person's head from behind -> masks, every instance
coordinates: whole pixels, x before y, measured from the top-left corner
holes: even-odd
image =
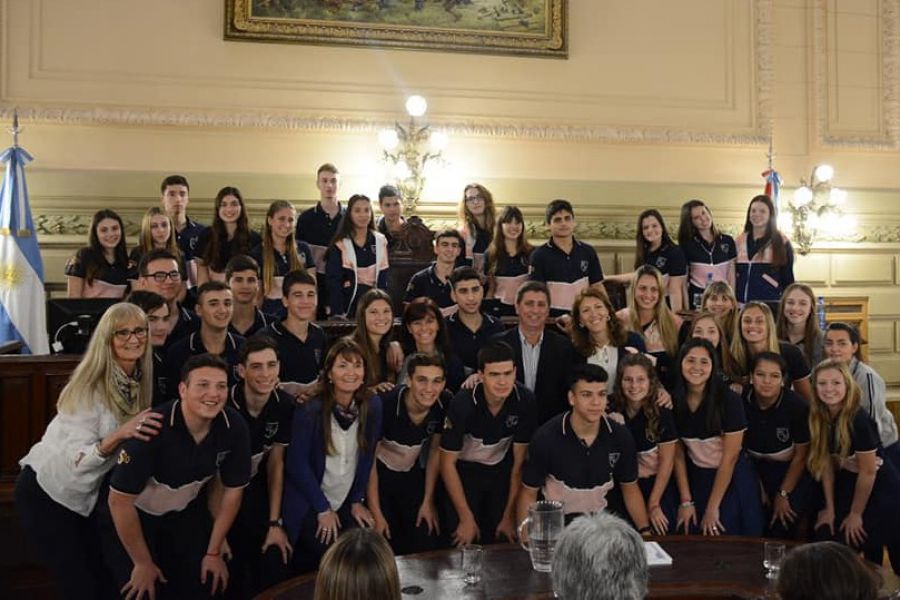
[[[877,598],[880,582],[874,571],[865,565],[851,548],[836,542],[826,541],[799,546],[789,552],[785,558],[778,578],[777,589],[779,596],[784,600],[873,600]]]
[[[343,533],[325,554],[322,559],[316,581],[314,600],[401,600],[399,576],[391,549],[384,537],[371,530],[363,528],[354,528]]]
[[[648,572],[646,555],[643,542],[639,534],[628,523],[610,513],[603,512],[577,518],[566,528],[558,540],[552,562],[552,576],[554,592],[562,600],[636,600],[644,598],[647,592]]]

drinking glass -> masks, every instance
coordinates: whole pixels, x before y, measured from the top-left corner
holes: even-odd
[[[469,544],[461,547],[463,578],[464,582],[468,585],[474,585],[480,583],[483,563],[484,550],[481,545]]]
[[[777,542],[767,542],[764,543],[764,552],[763,565],[769,577],[777,577],[784,559],[785,551],[785,544]]]

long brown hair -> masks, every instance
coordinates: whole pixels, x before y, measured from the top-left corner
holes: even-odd
[[[649,357],[642,353],[629,353],[619,361],[615,377],[615,396],[617,407],[624,415],[628,401],[625,397],[622,383],[625,367],[639,367],[644,369],[649,381],[648,394],[641,400],[641,410],[646,417],[647,421],[645,432],[648,441],[654,442],[658,441],[661,427],[659,406],[656,401],[659,390],[661,386],[654,366]]]
[[[351,337],[361,349],[366,365],[366,377],[367,385],[373,385],[379,383],[381,358],[381,353],[385,351],[386,346],[392,335],[392,329],[382,338],[381,344],[377,346],[373,344],[366,323],[366,309],[378,300],[385,301],[391,309],[393,318],[393,308],[390,296],[382,289],[372,288],[360,297],[356,312],[356,327]],[[389,377],[394,374],[388,373]]]
[[[813,398],[809,409],[810,448],[806,464],[815,479],[820,480],[831,459],[830,437],[832,423],[834,424],[837,453],[843,459],[850,454],[851,448],[852,420],[860,405],[860,390],[845,364],[833,359],[826,359],[814,367],[811,378]],[[828,408],[819,398],[816,385],[819,375],[826,370],[835,370],[839,372],[844,382],[847,392],[840,410],[833,420],[830,414]]]
[[[486,272],[490,275],[496,275],[497,270],[502,270],[507,261],[511,258],[506,249],[505,239],[501,225],[516,222],[522,224],[522,231],[516,241],[516,256],[529,257],[533,249],[526,237],[524,216],[517,206],[506,206],[498,217],[493,238],[491,242],[489,253],[489,260]]]
[[[114,250],[114,262],[123,268],[127,268],[129,264],[126,243],[126,234],[123,221],[117,213],[109,209],[101,209],[94,214],[90,228],[87,251],[86,253],[89,258],[85,265],[85,282],[90,286],[99,274],[103,265],[107,264],[102,245],[99,240],[97,229],[101,221],[108,219],[116,221],[120,228],[120,239]]]
[[[693,337],[693,330],[695,325],[701,320],[706,319],[710,320],[716,325],[720,339],[718,347],[720,362],[723,371],[729,380],[736,382],[743,376],[741,369],[738,368],[735,360],[731,353],[730,344],[722,323],[716,317],[713,313],[706,311],[700,313],[691,321],[689,333],[688,337]]]
[[[744,232],[752,237],[753,226],[750,221],[750,210],[753,204],[758,202],[766,205],[769,211],[769,218],[766,227],[765,236],[769,237],[772,250],[772,265],[776,267],[784,266],[787,262],[787,249],[785,239],[777,226],[777,212],[770,197],[766,195],[758,195],[752,198],[748,206],[744,228]]]
[[[615,310],[606,294],[595,288],[589,287],[582,290],[577,296],[573,304],[572,315],[571,341],[578,352],[585,357],[589,357],[594,354],[596,348],[591,338],[591,334],[581,321],[579,312],[582,304],[587,298],[594,298],[601,301],[609,313],[607,324],[608,333],[610,344],[616,347],[625,346],[627,341],[627,332],[615,314]]]
[[[249,223],[243,198],[238,188],[227,186],[220,189],[215,198],[214,205],[214,213],[210,233],[209,242],[206,246],[202,259],[209,269],[220,273],[225,271],[227,260],[223,255],[223,250],[228,242],[226,226],[219,213],[223,200],[228,196],[233,196],[238,200],[241,211],[236,224],[236,229],[234,234],[235,254],[245,254],[249,253],[250,235]]]
[[[391,549],[384,537],[372,530],[360,527],[348,530],[339,536],[337,540],[323,556],[316,579],[314,596],[313,600],[401,600],[399,575]]]
[[[290,202],[283,200],[276,200],[270,204],[266,214],[263,237],[262,266],[262,293],[265,298],[271,289],[275,273],[274,256],[275,251],[271,225],[268,220],[281,210],[288,209],[295,211],[294,207]],[[285,240],[285,245],[289,263],[289,271],[300,270],[305,271],[305,266],[300,259],[295,238],[295,232],[292,230]]]
[[[329,250],[339,245],[343,239],[348,238],[352,239],[354,231],[354,226],[351,215],[353,207],[358,203],[365,202],[369,204],[370,218],[367,227],[367,231],[371,232],[375,231],[374,216],[374,212],[371,201],[368,197],[362,194],[354,194],[348,200],[344,215],[339,223],[337,230],[330,243]]]
[[[475,232],[476,228],[481,229],[478,225],[474,215],[467,207],[465,196],[465,192],[471,189],[477,189],[484,202],[485,207],[484,214],[485,225],[483,229],[487,231],[488,235],[492,235],[495,229],[496,213],[493,197],[489,190],[479,183],[471,183],[465,186],[459,208],[459,220],[462,225],[470,235],[475,236]]]
[[[681,208],[679,228],[677,236],[679,245],[684,247],[695,238],[700,238],[700,235],[692,221],[692,212],[694,208],[703,207],[710,216],[711,225],[710,232],[714,241],[718,239],[720,233],[716,227],[712,219],[712,214],[708,206],[701,200],[695,198],[684,203]]]
[[[796,282],[789,285],[784,291],[779,302],[776,323],[776,334],[779,339],[789,342],[789,325],[785,312],[786,299],[791,292],[798,290],[807,296],[810,301],[810,313],[807,317],[804,329],[803,348],[807,360],[811,362],[815,349],[816,341],[821,331],[818,324],[816,312],[817,306],[817,301],[812,289],[807,284]]]
[[[642,229],[642,224],[644,220],[651,217],[656,219],[660,225],[662,233],[661,236],[661,246],[675,245],[669,233],[664,220],[660,212],[656,209],[647,209],[640,213],[637,220],[636,249],[634,268],[637,269],[644,264],[647,256],[650,251],[650,245],[643,236]]]
[[[334,393],[334,385],[330,378],[330,372],[338,358],[342,357],[349,360],[358,357],[363,364],[364,372],[366,368],[366,360],[362,350],[354,340],[348,337],[342,337],[335,341],[326,355],[320,376],[322,402],[320,415],[323,434],[324,450],[327,455],[333,454],[335,450],[331,434],[331,420],[333,410],[337,403]],[[358,407],[358,417],[357,442],[360,451],[366,451],[368,444],[366,433],[370,396],[364,381],[353,395]]]

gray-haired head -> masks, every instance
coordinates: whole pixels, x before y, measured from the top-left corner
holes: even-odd
[[[565,529],[557,544],[552,563],[552,578],[555,592],[562,600],[638,600],[644,598],[647,592],[648,570],[644,544],[639,534],[626,521],[607,513],[578,517]]]

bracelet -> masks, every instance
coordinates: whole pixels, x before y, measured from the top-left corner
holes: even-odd
[[[652,532],[652,529],[650,525],[647,525],[637,530],[641,534],[648,533]]]
[[[691,500],[690,500],[682,502],[679,506],[679,508],[686,508],[693,507],[695,503]]]

